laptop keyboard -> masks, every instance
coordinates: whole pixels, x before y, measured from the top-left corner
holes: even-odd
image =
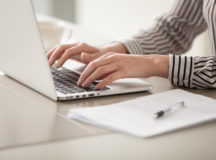
[[[94,82],[87,87],[88,88],[84,88],[77,86],[78,79],[79,81],[80,74],[79,74],[75,72],[70,70],[63,67],[59,69],[53,68],[51,68],[51,70],[53,77],[56,90],[64,94],[80,93],[82,92],[95,91],[99,91],[95,89],[95,87],[97,84],[97,82]],[[103,88],[98,90],[106,90],[110,89],[107,87],[105,87]]]

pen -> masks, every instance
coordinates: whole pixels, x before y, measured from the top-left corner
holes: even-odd
[[[170,107],[166,109],[158,111],[159,112],[154,113],[154,119],[157,119],[165,116],[171,112],[172,112],[177,109],[181,109],[185,107],[185,102],[183,101],[179,101],[181,102],[178,102],[174,104]]]

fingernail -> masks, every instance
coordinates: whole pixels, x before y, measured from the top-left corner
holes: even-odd
[[[56,68],[62,67],[61,66],[59,62],[58,62],[56,66]]]
[[[81,84],[80,79],[77,83],[78,86],[82,85]]]
[[[87,83],[85,81],[83,84],[82,82],[82,87],[87,87]]]
[[[99,85],[97,85],[96,84],[95,89],[100,89]]]
[[[82,83],[80,82],[82,82],[80,77],[77,83],[77,85],[81,86]]]

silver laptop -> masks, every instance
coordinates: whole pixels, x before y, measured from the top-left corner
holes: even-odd
[[[0,23],[1,21],[0,30],[0,70],[4,72],[7,75],[16,80],[54,100],[65,100],[85,98],[92,97],[127,93],[145,91],[150,90],[153,86],[139,79],[125,79],[116,81],[111,85],[107,86],[100,90],[95,90],[96,81],[87,88],[82,88],[77,86],[76,83],[79,77],[79,73],[75,70],[73,71],[66,68],[55,69],[49,67],[44,47],[33,7],[31,0],[1,0],[0,11]]]

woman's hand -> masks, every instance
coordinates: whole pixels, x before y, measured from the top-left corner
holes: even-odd
[[[102,56],[89,63],[82,74],[81,75],[77,85],[84,87],[86,87],[94,81],[99,79],[103,79],[97,84],[96,89],[98,89],[102,88],[116,80],[123,78],[146,78],[151,76],[155,76],[168,77],[169,63],[169,57],[166,55],[129,55],[110,52]]]
[[[92,61],[108,52],[117,52],[126,53],[126,50],[123,44],[119,43],[115,43],[110,45],[103,48],[98,48],[87,44],[83,42],[75,42],[77,43],[61,45],[52,49],[52,50],[48,52],[47,57],[49,61],[49,65],[52,66],[58,59],[58,62],[56,66],[57,68],[62,66],[68,59],[73,59],[81,62],[87,64]]]

